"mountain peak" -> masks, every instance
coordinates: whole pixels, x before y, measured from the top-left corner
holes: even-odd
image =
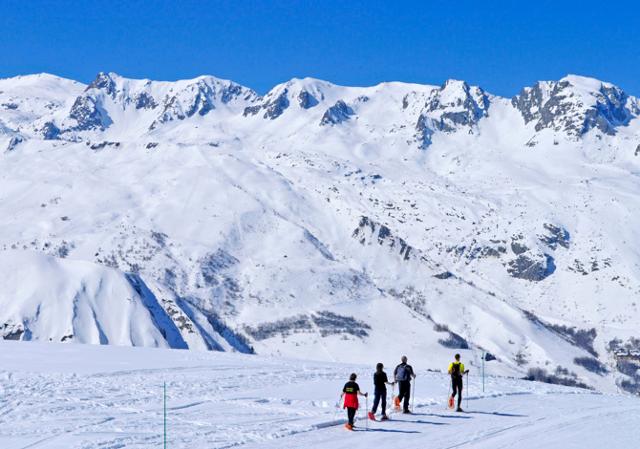
[[[470,86],[464,81],[449,79],[438,88],[432,90],[421,113],[416,126],[417,135],[422,147],[430,145],[432,135],[435,130],[447,133],[452,133],[464,127],[469,133],[473,133],[474,129],[482,118],[488,115],[490,101],[488,95],[480,88],[476,86]]]
[[[598,79],[591,77],[584,76],[572,74],[569,74],[559,80],[560,83],[564,82],[568,82],[573,87],[593,92],[596,92],[600,90],[602,86],[606,86],[610,87],[614,84],[604,82]]]
[[[603,82],[594,78],[575,75],[568,75],[557,81],[538,82],[533,87],[525,88],[512,99],[512,103],[521,113],[526,123],[535,122],[535,130],[540,131],[548,129],[558,132],[562,132],[575,139],[594,129],[602,133],[611,135],[615,134],[619,126],[626,126],[631,119],[640,113],[638,106],[622,89],[610,83]]]
[[[116,74],[112,72],[108,73],[103,72],[99,72],[94,80],[87,86],[86,91],[93,89],[98,89],[105,90],[109,94],[115,93],[116,80],[120,77]]]
[[[452,79],[448,79],[441,85],[441,90],[455,90],[466,91],[470,88],[467,82],[463,80]]]

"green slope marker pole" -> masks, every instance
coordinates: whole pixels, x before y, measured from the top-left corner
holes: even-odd
[[[167,417],[166,396],[166,381],[163,385],[163,399],[164,408],[163,406],[164,426],[164,449],[168,448],[167,447]]]
[[[485,391],[485,371],[484,367],[485,359],[485,353],[483,350],[482,357],[482,388],[483,394]]]

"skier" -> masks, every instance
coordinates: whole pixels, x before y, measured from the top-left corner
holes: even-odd
[[[400,403],[404,398],[403,413],[407,414],[411,413],[409,409],[409,402],[411,391],[411,379],[415,379],[416,376],[411,366],[407,364],[407,356],[402,356],[400,364],[394,369],[394,380],[399,384],[399,393],[395,400],[396,409],[400,407]]]
[[[353,372],[350,376],[349,381],[344,386],[340,399],[344,398],[344,408],[347,408],[348,423],[344,425],[347,430],[353,430],[355,416],[359,406],[358,399],[358,395],[367,397],[369,393],[362,393],[359,386],[356,382],[357,375]]]
[[[470,371],[465,369],[464,364],[460,362],[460,354],[455,354],[455,361],[451,363],[448,368],[448,372],[451,376],[452,388],[452,394],[449,399],[449,408],[453,409],[454,405],[454,399],[457,393],[458,395],[458,405],[456,411],[458,412],[462,412],[461,406],[463,385],[463,375],[468,373]]]
[[[375,421],[375,416],[378,406],[381,400],[381,410],[382,412],[381,421],[389,420],[386,414],[386,397],[387,393],[386,389],[386,385],[392,385],[395,383],[389,383],[387,375],[383,370],[383,363],[377,363],[376,367],[376,371],[373,375],[374,387],[374,398],[372,410],[368,414],[368,418]]]

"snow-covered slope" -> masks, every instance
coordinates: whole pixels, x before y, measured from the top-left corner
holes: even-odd
[[[163,390],[166,383],[167,448],[338,448],[403,447],[438,448],[467,447],[480,449],[517,447],[523,449],[553,448],[597,449],[610,446],[634,448],[637,444],[638,399],[614,394],[606,395],[578,389],[497,377],[486,378],[484,393],[480,379],[473,368],[467,390],[470,397],[462,403],[466,413],[455,413],[446,408],[447,374],[426,371],[414,362],[417,372],[412,416],[391,412],[391,420],[386,422],[366,422],[363,418],[367,401],[363,398],[354,433],[343,429],[346,412],[336,407],[343,384],[351,372],[357,373],[361,390],[371,392],[371,366],[314,362],[232,354],[140,348],[94,347],[76,345],[0,342],[0,447],[7,449],[39,448],[46,449],[142,448],[163,447]],[[383,359],[390,372],[396,361]]]
[[[640,110],[638,100],[611,84],[576,76],[535,84],[512,99],[500,98],[462,81],[448,80],[441,87],[389,82],[370,87],[345,87],[310,78],[295,79],[277,86],[264,96],[234,83],[207,76],[178,82],[139,81],[102,73],[88,86],[44,74],[0,80],[0,259],[6,279],[0,286],[0,335],[9,338],[221,350],[362,363],[406,353],[432,367],[442,366],[456,350],[478,364],[484,352],[490,373],[530,377],[606,390],[640,391],[639,320],[640,269],[637,250],[640,202]]]

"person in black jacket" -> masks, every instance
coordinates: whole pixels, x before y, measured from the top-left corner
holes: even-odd
[[[458,403],[456,411],[460,412],[464,411],[461,408],[463,384],[463,375],[468,373],[470,370],[465,370],[465,366],[460,360],[461,357],[460,354],[455,354],[455,361],[451,363],[448,368],[448,372],[451,376],[452,390],[452,394],[449,399],[449,408],[454,408],[454,399],[457,393],[458,397]]]
[[[399,393],[395,400],[396,407],[400,407],[400,403],[404,398],[403,413],[411,413],[409,409],[409,402],[411,391],[411,380],[416,378],[416,376],[411,365],[407,365],[407,356],[402,356],[400,364],[394,369],[394,378],[399,386]]]
[[[374,400],[372,409],[368,414],[369,419],[375,420],[375,414],[379,404],[381,401],[381,409],[382,413],[381,420],[387,420],[388,418],[386,414],[386,397],[387,393],[386,389],[386,385],[393,385],[393,383],[389,382],[387,375],[383,370],[383,364],[379,362],[376,366],[376,371],[373,375],[374,387]]]

